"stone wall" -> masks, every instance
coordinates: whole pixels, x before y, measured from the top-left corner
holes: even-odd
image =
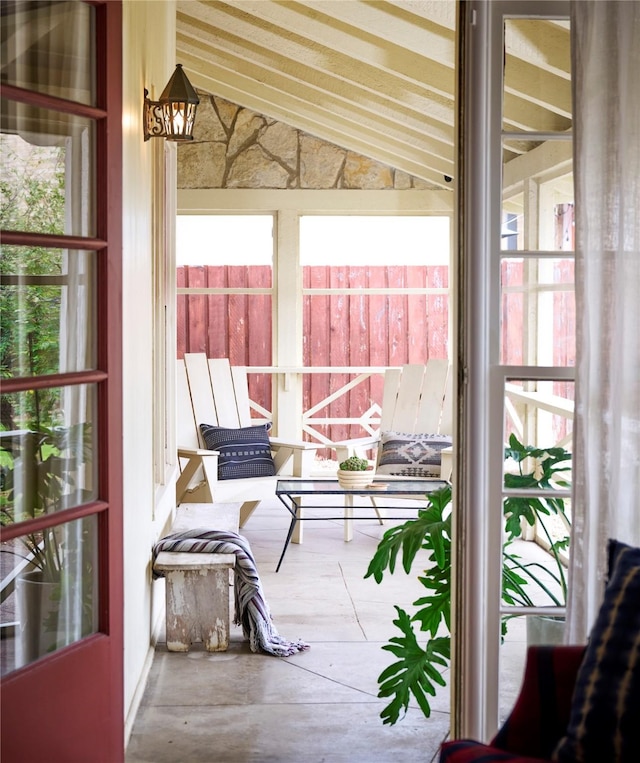
[[[218,188],[241,189],[354,189],[374,190],[397,189],[428,189],[432,187],[422,180],[358,154],[321,140],[304,132],[211,95],[199,91],[200,103],[197,112],[193,142],[178,144],[178,189]]]

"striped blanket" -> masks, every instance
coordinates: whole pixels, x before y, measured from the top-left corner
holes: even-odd
[[[215,531],[204,528],[197,528],[168,535],[160,540],[153,547],[153,562],[161,551],[204,553],[226,553],[235,555],[235,612],[234,623],[242,626],[245,638],[249,640],[251,651],[261,651],[281,657],[289,656],[308,649],[310,645],[301,641],[288,641],[281,637],[274,626],[268,605],[264,596],[255,561],[248,542],[245,538],[236,533],[223,531]],[[161,577],[162,573],[154,571],[154,577]]]

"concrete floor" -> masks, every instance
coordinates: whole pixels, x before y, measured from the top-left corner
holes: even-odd
[[[379,585],[363,577],[385,528],[378,524],[370,507],[355,512],[366,519],[354,523],[354,541],[344,543],[342,521],[305,522],[303,544],[290,545],[279,573],[274,573],[288,527],[288,516],[278,500],[264,501],[242,531],[250,542],[277,630],[284,638],[308,641],[310,650],[285,659],[251,652],[239,627],[233,625],[229,651],[210,654],[196,646],[187,654],[169,653],[163,643],[158,644],[148,684],[128,744],[126,763],[385,763],[394,761],[432,763],[449,729],[449,687],[444,687],[433,700],[431,717],[427,719],[414,703],[405,717],[393,726],[383,725],[379,715],[386,702],[377,698],[377,677],[395,658],[380,647],[399,632],[392,624],[395,603],[412,611],[411,603],[426,592],[417,579],[419,564],[409,576],[398,570]],[[523,628],[514,622],[505,646],[501,684],[501,715],[510,709],[521,679],[524,651]],[[306,509],[307,516],[322,516],[322,510]]]

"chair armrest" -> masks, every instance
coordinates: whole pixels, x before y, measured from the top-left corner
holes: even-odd
[[[219,456],[221,452],[206,449],[194,448],[185,448],[179,446],[177,450],[179,457],[184,458],[214,456]]]
[[[311,472],[317,450],[321,445],[316,443],[301,441],[290,442],[276,437],[270,438],[270,444],[273,452],[273,456],[275,471],[277,475],[283,475],[289,464],[292,464],[291,475],[297,477],[308,477]]]
[[[315,451],[319,448],[324,446],[319,443],[315,443],[302,441],[296,441],[292,442],[276,437],[270,437],[269,442],[273,449],[286,448],[294,450],[311,451]]]
[[[338,441],[329,443],[325,446],[336,451],[336,460],[340,462],[352,456],[357,455],[364,458],[364,452],[373,448],[377,447],[380,441],[380,435],[377,434],[362,438],[358,438],[342,441]]]
[[[358,438],[342,441],[337,441],[329,444],[328,447],[353,448],[372,447],[379,443],[380,439],[380,435],[376,434],[368,437]]]
[[[176,501],[179,505],[188,493],[192,498],[195,491],[203,492],[205,502],[213,502],[212,487],[217,481],[218,458],[221,452],[206,449],[178,447],[178,459],[186,459],[184,466],[180,464],[180,474],[176,483]]]
[[[522,686],[513,710],[491,743],[495,747],[515,753],[542,758],[549,758],[558,741],[564,734],[569,722],[572,695],[577,674],[585,652],[585,646],[539,646],[529,647]]]

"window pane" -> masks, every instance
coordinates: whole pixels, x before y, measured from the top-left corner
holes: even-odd
[[[561,447],[571,451],[571,439],[573,424],[575,383],[571,381],[533,381],[511,380],[506,385],[504,419],[505,443],[513,435],[526,447],[544,449]]]
[[[499,713],[498,726],[502,725],[513,710],[522,686],[528,646],[562,644],[564,631],[564,618],[538,615],[518,615],[503,619],[504,639],[499,652],[500,665],[499,682],[500,687],[499,698]],[[528,548],[533,544],[522,543]]]
[[[85,2],[33,2],[29,0],[15,0],[3,3],[1,60],[2,81],[12,85],[58,97],[95,106],[95,63],[92,49],[94,17],[94,9]]]
[[[95,201],[93,192],[94,166],[95,124],[88,119],[37,108],[1,99],[2,111],[2,133],[0,137],[0,148],[2,155],[2,175],[0,224],[2,229],[43,233],[89,236],[95,236]]]
[[[186,352],[204,352],[209,358],[228,357],[232,365],[272,365],[272,351],[273,217],[269,215],[182,215],[177,217],[177,287],[177,334],[178,358]],[[263,374],[252,374],[249,378],[250,398],[268,411],[271,407],[271,376]]]
[[[450,255],[450,221],[448,217],[406,216],[301,216],[300,221],[300,256],[302,265],[382,265],[386,264],[407,265],[449,265]]]
[[[514,141],[505,141],[503,159],[502,248],[535,251],[574,250],[574,203],[572,165],[572,141],[554,141],[536,142],[534,148],[527,153],[533,144],[522,145]]]
[[[576,324],[573,259],[541,258],[515,258],[503,258],[501,265],[501,363],[511,365],[565,366],[575,366],[575,340]]]
[[[177,264],[179,269],[183,266],[258,265],[271,267],[273,258],[273,219],[271,215],[177,215],[176,240]],[[212,286],[227,285],[220,283],[211,283]],[[183,285],[192,285],[188,281]]]
[[[503,127],[504,131],[549,132],[554,131],[563,132],[571,128],[572,99],[571,101],[569,23],[565,21],[555,21],[540,19],[507,19],[505,23],[505,57]]]
[[[95,256],[93,252],[22,246],[4,246],[2,252],[0,298],[2,337],[0,361],[4,377],[20,377],[86,370],[96,368]]]
[[[3,637],[0,643],[2,675],[28,664],[97,631],[99,609],[97,575],[97,520],[95,516],[85,518],[1,543],[3,566],[3,599],[0,609]]]
[[[4,524],[21,521],[88,502],[97,496],[97,440],[92,422],[96,420],[95,406],[96,390],[94,385],[79,385],[72,387],[35,390],[1,396],[2,426],[0,433],[0,464],[2,468],[2,480],[0,496]]]

